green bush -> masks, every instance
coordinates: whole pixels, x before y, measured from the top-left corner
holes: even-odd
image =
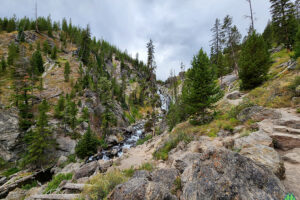
[[[3,176],[4,174],[4,176],[8,177],[20,171],[21,170],[15,167],[14,167],[12,168],[11,168],[2,173]]]
[[[116,186],[127,181],[129,179],[122,172],[115,170],[117,171],[112,171],[108,172],[105,174],[99,174],[91,178],[90,182],[89,180],[89,185],[84,188],[83,194],[84,198],[86,196],[93,200],[104,199],[115,187]]]
[[[149,134],[147,135],[143,138],[139,139],[136,144],[136,145],[140,145],[144,144],[144,143],[152,138],[152,136],[153,135]]]
[[[134,166],[132,166],[128,169],[123,170],[123,172],[125,176],[130,178],[130,176],[131,178],[136,170],[132,167]]]
[[[236,119],[239,113],[246,108],[248,108],[254,106],[255,104],[251,102],[246,100],[246,101],[241,102],[239,105],[235,106],[229,111],[228,115],[231,119],[232,118]]]
[[[163,146],[153,153],[154,158],[157,159],[167,160],[168,158],[168,154],[172,149],[176,148],[176,147],[180,141],[185,141],[183,142],[188,143],[190,142],[192,138],[185,133],[181,132],[180,133],[172,135],[170,135],[168,140],[163,144]]]
[[[23,190],[30,190],[30,189],[38,186],[37,181],[35,180],[30,183],[26,184],[21,187]]]
[[[44,195],[45,194],[53,193],[58,187],[63,180],[71,180],[73,176],[73,174],[71,173],[64,174],[62,173],[60,174],[58,174],[55,176],[53,178],[48,184],[44,191]]]
[[[150,171],[150,172],[154,170],[154,167],[152,163],[150,163],[146,162],[148,163],[144,163],[137,169],[139,170],[143,170]]]

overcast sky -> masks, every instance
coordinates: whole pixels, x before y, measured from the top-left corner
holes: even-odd
[[[48,16],[50,14],[52,19],[56,20],[60,20],[64,17],[72,19],[73,24],[77,24],[84,27],[89,23],[93,35],[99,39],[102,38],[117,46],[123,50],[127,49],[128,52],[134,56],[138,52],[141,59],[146,60],[146,44],[150,37],[154,42],[156,49],[155,57],[157,65],[157,75],[158,79],[166,79],[169,75],[172,68],[178,73],[180,69],[180,62],[183,62],[188,68],[194,54],[202,47],[209,53],[209,42],[211,39],[211,34],[210,30],[213,25],[216,18],[222,19],[228,14],[233,17],[233,23],[237,25],[241,33],[245,35],[251,21],[244,16],[249,14],[249,6],[246,0],[38,0],[38,15]],[[34,4],[35,0],[0,0],[0,17],[11,17],[14,13],[18,17],[26,16],[30,18],[34,18]],[[255,15],[255,28],[261,33],[270,18],[269,9],[270,5],[269,0],[252,0],[253,8]]]

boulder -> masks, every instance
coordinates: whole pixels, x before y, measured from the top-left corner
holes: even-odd
[[[244,109],[238,114],[237,119],[242,122],[244,122],[250,119],[251,119],[255,121],[261,121],[265,119],[277,119],[281,118],[282,115],[278,112],[272,109],[268,109],[260,106],[253,106]]]
[[[10,192],[9,193],[7,197],[4,199],[9,200],[17,200],[24,199],[26,195],[26,192],[28,191],[18,188],[16,188],[16,189]]]
[[[76,141],[70,138],[71,137],[66,137],[62,135],[60,135],[56,137],[56,141],[58,145],[58,150],[60,151],[61,155],[65,155],[66,156],[72,154],[74,154],[75,153]]]
[[[102,173],[106,172],[108,168],[112,166],[113,162],[112,160],[98,160],[99,169],[101,173]]]
[[[283,133],[273,133],[271,136],[274,141],[274,145],[275,147],[286,151],[292,149],[296,148],[300,148],[300,135],[291,134]]]
[[[257,163],[261,164],[265,166],[271,170],[278,178],[283,179],[285,178],[285,170],[283,162],[278,153],[273,148],[263,145],[257,144],[257,145],[247,148],[242,149],[239,153],[244,156],[249,158]]]
[[[178,198],[171,194],[171,192],[161,183],[154,182],[150,181],[145,178],[132,178],[127,182],[116,186],[112,193],[109,195],[108,199],[111,200],[146,200],[144,199],[151,200],[178,200],[176,199]]]
[[[68,158],[67,157],[62,155],[63,156],[60,156],[57,162],[57,166],[60,166],[68,160]]]
[[[22,139],[22,135],[19,129],[18,123],[19,123],[17,112],[17,110],[13,109],[0,109],[0,157],[4,159],[6,161],[14,161],[18,159],[18,153],[22,152],[23,151],[23,147],[20,142]]]
[[[241,94],[239,91],[235,91],[231,93],[229,93],[226,97],[226,98],[231,100],[235,100],[243,96]]]
[[[287,153],[282,157],[284,161],[285,161],[295,164],[300,164],[300,148],[296,148]]]
[[[262,131],[258,131],[256,132],[250,133],[250,135],[242,137],[235,139],[234,144],[234,148],[236,149],[240,149],[249,147],[254,146],[258,144],[267,146],[272,147],[273,145],[273,141],[271,137],[264,132]]]
[[[178,170],[174,168],[172,170],[172,168],[170,169],[159,169],[154,171],[151,175],[151,180],[154,182],[162,183],[166,188],[170,190],[172,188],[175,181],[178,176],[180,175]]]
[[[194,164],[186,168],[181,176],[183,187],[182,199],[189,200],[210,199],[208,200],[229,199],[249,200],[264,199],[284,199],[286,192],[284,187],[276,176],[267,168],[252,161],[252,160],[241,155],[225,149],[219,149],[213,148],[202,153],[195,157]]]
[[[79,178],[91,176],[96,170],[98,166],[98,165],[97,161],[93,161],[95,162],[92,162],[85,164],[82,166],[75,172],[74,179],[79,179]]]

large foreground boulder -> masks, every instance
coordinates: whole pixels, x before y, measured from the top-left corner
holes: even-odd
[[[144,171],[139,171],[135,172],[134,177],[127,182],[117,186],[108,198],[110,200],[145,200],[143,199],[152,200],[177,200],[178,198],[171,192],[174,187],[175,178],[179,177],[179,172],[175,169],[160,169],[151,173]]]
[[[243,200],[271,199],[276,200],[284,199],[285,189],[277,177],[267,168],[254,162],[248,158],[225,149],[217,149],[213,148],[206,151],[198,156],[193,165],[189,165],[184,171],[181,177],[183,185],[183,193],[181,199],[188,200],[217,200],[221,199],[232,200],[236,199]]]

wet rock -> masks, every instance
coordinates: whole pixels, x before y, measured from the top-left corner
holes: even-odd
[[[234,100],[238,99],[243,96],[242,95],[239,91],[235,91],[231,93],[229,93],[226,97],[227,99]]]
[[[75,172],[74,179],[79,179],[79,178],[91,176],[96,170],[98,166],[98,164],[95,160],[94,162],[92,162],[85,164],[81,167]]]
[[[265,119],[277,119],[281,118],[281,114],[278,112],[272,109],[268,109],[260,106],[253,106],[244,109],[238,114],[237,119],[240,121],[244,122],[250,119],[251,119],[255,121],[261,121]]]
[[[223,149],[210,149],[199,155],[192,166],[187,167],[181,177],[184,182],[182,198],[187,200],[211,199],[209,200],[228,199],[250,200],[261,199],[283,199],[285,195],[285,189],[278,178],[268,169],[265,167],[257,164],[250,159],[233,152]]]
[[[242,149],[239,153],[244,156],[249,158],[254,161],[263,165],[270,169],[278,178],[283,179],[284,179],[285,175],[285,170],[283,162],[280,157],[278,153],[273,148],[258,144],[254,146],[247,148]]]
[[[116,135],[109,135],[106,140],[106,141],[108,145],[108,146],[112,146],[118,144],[119,141]]]

